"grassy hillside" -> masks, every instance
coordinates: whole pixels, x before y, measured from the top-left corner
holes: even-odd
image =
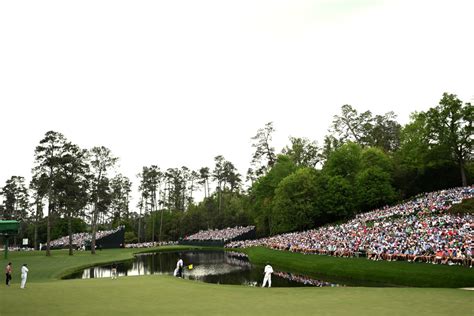
[[[264,264],[267,260],[276,268],[286,271],[297,272],[311,276],[320,277],[325,280],[357,285],[359,279],[374,285],[387,286],[436,287],[474,287],[474,270],[459,266],[435,265],[423,263],[372,261],[365,258],[341,258],[319,255],[307,255],[285,251],[280,251],[259,247],[254,247],[240,250],[247,253],[254,264]]]

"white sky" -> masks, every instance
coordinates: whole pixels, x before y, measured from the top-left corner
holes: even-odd
[[[359,0],[347,1],[337,0],[303,1],[292,0],[186,1],[35,1],[0,1],[0,187],[12,175],[25,176],[29,182],[35,147],[48,129],[58,131],[83,148],[101,145],[108,147],[120,160],[119,171],[137,182],[136,175],[144,165],[156,164],[163,169],[185,165],[194,169],[204,166],[213,167],[213,158],[219,154],[232,161],[244,175],[250,163],[252,151],[250,138],[267,122],[273,121],[276,129],[274,144],[278,151],[288,143],[288,136],[308,137],[321,143],[333,117],[343,104],[350,104],[361,111],[368,109],[379,115],[393,109],[402,123],[407,123],[410,112],[435,106],[444,91],[457,94],[463,101],[474,101],[474,1]]]

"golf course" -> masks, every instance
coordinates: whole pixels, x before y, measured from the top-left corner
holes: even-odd
[[[109,278],[62,280],[64,276],[87,267],[113,262],[129,260],[141,250],[133,249],[114,249],[99,251],[95,256],[87,252],[76,252],[72,257],[64,250],[53,251],[51,257],[46,257],[43,252],[10,252],[8,260],[1,259],[2,267],[11,261],[14,268],[11,287],[2,286],[0,292],[1,315],[159,315],[167,314],[182,315],[382,315],[396,315],[412,313],[418,315],[439,315],[449,313],[456,315],[472,315],[474,311],[474,291],[462,289],[474,285],[474,270],[464,267],[401,262],[375,262],[360,258],[338,258],[315,255],[305,255],[256,247],[240,250],[247,253],[252,263],[260,264],[270,260],[274,268],[315,277],[323,277],[334,280],[344,280],[346,285],[361,279],[384,285],[367,287],[362,286],[278,288],[267,288],[212,284],[181,279],[165,275],[154,275],[119,277],[116,281]],[[29,271],[26,289],[20,289],[19,269],[23,263],[28,263]],[[193,247],[168,246],[145,250],[148,252],[185,250]]]

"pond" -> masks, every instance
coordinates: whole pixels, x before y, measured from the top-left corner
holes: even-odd
[[[185,266],[184,273],[184,279],[196,280],[209,283],[243,285],[252,286],[261,286],[263,279],[263,267],[251,264],[245,254],[235,252],[219,251],[206,251],[201,250],[197,251],[164,252],[140,254],[136,255],[134,259],[129,261],[117,263],[118,276],[133,276],[157,274],[158,275],[172,275],[178,260],[182,258]],[[272,276],[272,287],[329,286],[340,286],[340,285],[310,278],[302,275],[294,274],[275,270]],[[108,264],[89,268],[83,270],[72,274],[66,277],[67,279],[80,278],[84,279],[91,278],[110,278],[112,265]],[[192,265],[191,270],[189,265]]]

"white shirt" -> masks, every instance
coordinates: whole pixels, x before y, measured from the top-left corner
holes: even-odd
[[[264,272],[266,276],[272,275],[270,274],[274,272],[272,267],[270,265],[266,265],[264,269]]]
[[[177,268],[183,267],[183,260],[181,259],[179,259],[177,263]]]
[[[29,271],[27,267],[26,266],[22,266],[21,270],[21,274],[26,276],[28,271]]]

